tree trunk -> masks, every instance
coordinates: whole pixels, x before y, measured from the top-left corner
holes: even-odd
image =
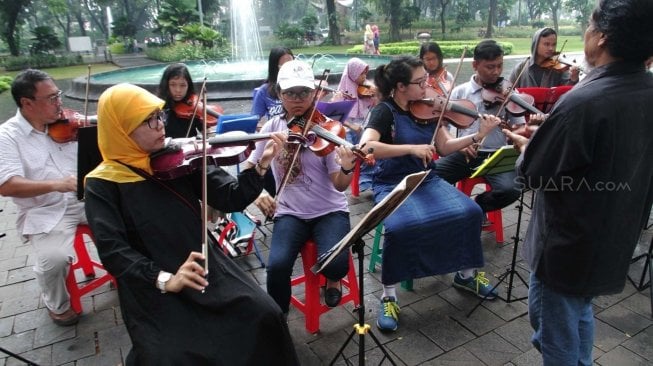
[[[327,0],[326,3],[328,20],[329,28],[329,38],[332,42],[333,45],[341,45],[340,32],[339,27],[337,21],[337,16],[335,2],[334,0]]]
[[[390,0],[390,27],[389,31],[390,35],[390,41],[397,42],[395,41],[400,41],[401,37],[400,36],[401,4],[401,0]]]
[[[485,34],[485,38],[489,39],[492,38],[494,20],[495,20],[496,16],[497,0],[490,0],[490,6],[488,15],[488,19],[487,28]]]

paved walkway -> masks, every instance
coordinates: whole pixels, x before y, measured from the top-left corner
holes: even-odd
[[[499,300],[484,303],[469,317],[465,316],[478,302],[476,298],[451,286],[452,275],[438,276],[415,280],[413,291],[399,290],[401,313],[399,330],[391,334],[380,333],[374,325],[381,291],[380,274],[367,271],[372,238],[369,234],[366,238],[364,285],[365,320],[399,365],[541,365],[541,359],[529,342],[531,331],[528,321],[526,300],[507,302]],[[41,365],[119,365],[131,346],[122,320],[116,291],[105,285],[82,299],[84,315],[77,326],[59,327],[51,322],[39,296],[39,291],[31,268],[34,261],[33,249],[20,241],[15,231],[16,208],[9,199],[1,197],[0,232],[7,233],[0,241],[0,346]],[[622,294],[597,298],[594,302],[596,329],[594,356],[596,365],[653,365],[653,324],[648,290],[638,292],[629,282]],[[350,302],[321,316],[320,333],[310,334],[304,329],[304,316],[291,306],[289,324],[302,365],[326,365],[343,343],[357,319]],[[492,233],[483,233],[482,238],[486,262],[485,270],[493,283],[509,268],[514,245],[510,237],[515,235],[517,210],[512,207],[504,209],[505,244],[498,246]],[[359,198],[349,197],[353,224],[357,223],[372,206],[370,192],[363,192]],[[263,287],[265,282],[265,271],[253,254],[235,260]],[[368,335],[366,340],[367,365],[377,365],[381,354]],[[259,246],[267,259],[272,224],[261,227],[268,237],[257,233]],[[345,350],[344,355],[357,365],[357,335]],[[516,275],[511,299],[526,295],[526,288]],[[645,231],[637,253],[646,249],[653,233]],[[525,279],[528,275],[522,261],[518,260],[516,267],[518,273]],[[1,354],[0,365],[22,364]],[[642,265],[635,264],[632,268],[633,276],[641,274]],[[526,207],[521,232],[522,237],[529,215]],[[500,286],[503,297],[507,291],[507,281]],[[294,273],[302,273],[299,260]],[[258,213],[254,207],[249,207],[252,213]]]

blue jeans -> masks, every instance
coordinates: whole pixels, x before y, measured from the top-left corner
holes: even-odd
[[[530,276],[529,301],[529,318],[534,331],[531,342],[542,353],[544,366],[563,366],[592,365],[592,354],[594,327],[592,304],[592,297],[581,297],[564,295],[554,291],[538,279],[532,272]]]
[[[484,192],[478,195],[475,200],[484,212],[492,211],[503,208],[516,201],[520,195],[520,191],[517,183],[515,170],[497,174],[491,174],[483,176],[489,184],[492,190]],[[436,167],[435,170],[436,174],[451,184],[455,184],[457,182],[472,175],[476,167],[480,166],[488,155],[480,152],[478,157],[467,161],[465,155],[460,152],[456,152],[440,158],[435,162]]]
[[[270,251],[267,267],[267,292],[277,303],[285,314],[289,311],[291,288],[290,282],[294,264],[301,249],[308,239],[313,239],[317,245],[318,256],[326,252],[338,243],[350,230],[349,213],[341,211],[336,211],[313,219],[303,220],[291,215],[286,215],[275,218]],[[348,256],[349,251],[342,251],[321,273],[328,279],[334,281],[341,279],[347,274],[349,269]]]

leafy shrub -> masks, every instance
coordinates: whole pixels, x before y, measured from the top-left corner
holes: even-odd
[[[383,55],[418,55],[421,44],[419,41],[407,41],[403,42],[380,44],[380,53]],[[466,57],[471,57],[473,54],[473,49],[479,41],[438,41],[439,44],[445,58],[456,58],[460,57],[465,46],[467,47]],[[506,56],[513,52],[513,44],[508,42],[498,42],[503,49]],[[363,54],[363,45],[357,45],[345,51],[349,54]]]
[[[81,54],[73,55],[74,54],[58,56],[53,54],[46,54],[44,55],[21,56],[15,57],[8,57],[5,61],[5,69],[8,71],[24,70],[30,68],[39,68],[37,69],[47,68],[79,65],[84,63]]]
[[[125,44],[121,42],[116,42],[118,43],[112,43],[109,45],[109,49],[112,54],[125,54],[127,51]]]
[[[145,51],[147,56],[152,59],[163,62],[170,62],[194,60],[219,60],[231,57],[231,51],[229,47],[225,46],[221,47],[207,48],[192,45],[187,43],[178,42],[174,44],[162,47],[149,48]]]
[[[0,93],[10,89],[11,85],[11,77],[2,76],[4,77],[0,77]],[[8,78],[9,80],[6,79]]]

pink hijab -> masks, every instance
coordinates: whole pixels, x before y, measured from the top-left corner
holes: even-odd
[[[363,119],[367,114],[372,105],[372,98],[359,98],[357,93],[358,85],[356,80],[369,66],[359,58],[354,57],[349,60],[346,65],[339,84],[338,89],[340,91],[356,98],[356,102],[353,107],[349,115],[349,118],[354,119]]]

